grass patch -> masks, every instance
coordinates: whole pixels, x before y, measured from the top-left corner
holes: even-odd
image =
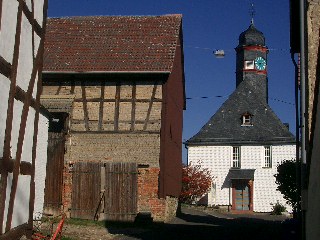
[[[68,237],[64,237],[62,236],[61,240],[76,240],[74,238]]]
[[[105,221],[101,221],[87,220],[83,219],[69,218],[70,219],[66,219],[66,223],[69,224],[81,226],[100,226],[104,227],[105,225]]]

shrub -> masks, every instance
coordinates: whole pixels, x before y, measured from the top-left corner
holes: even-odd
[[[201,165],[188,165],[183,167],[182,174],[182,190],[179,199],[180,202],[190,204],[194,203],[197,200],[206,194],[209,190],[211,186],[212,176],[211,177],[211,172],[206,168],[201,168]]]
[[[277,174],[274,175],[276,179],[276,183],[278,184],[277,190],[279,190],[287,201],[287,203],[291,205],[295,212],[299,207],[300,199],[299,200],[298,193],[298,189],[296,183],[297,176],[296,175],[297,164],[299,164],[299,169],[300,167],[301,161],[298,161],[298,163],[294,160],[286,160],[277,166]]]
[[[286,211],[286,207],[282,205],[282,204],[277,201],[277,203],[276,204],[272,206],[272,210],[271,214],[274,215],[281,215],[283,214],[281,213]]]

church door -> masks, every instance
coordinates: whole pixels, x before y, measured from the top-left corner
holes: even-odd
[[[238,180],[233,182],[234,189],[233,194],[234,192],[233,199],[234,205],[233,209],[236,210],[250,210],[250,190],[248,182],[248,180]]]

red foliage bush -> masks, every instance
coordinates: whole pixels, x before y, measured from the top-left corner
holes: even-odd
[[[209,190],[211,186],[212,178],[211,173],[207,168],[203,168],[202,169],[200,165],[188,165],[183,167],[182,172],[182,189],[181,193],[179,197],[179,201],[181,202],[190,204],[193,203],[200,198],[206,194]]]

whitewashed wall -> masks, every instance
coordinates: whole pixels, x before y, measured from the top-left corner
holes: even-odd
[[[16,41],[17,20],[19,0],[1,0],[2,8],[0,35],[0,55],[10,66],[14,72],[13,58],[14,56],[15,45],[19,46],[18,50],[19,54],[17,69],[16,86],[27,93],[29,84],[32,78],[32,71],[36,66],[32,58],[37,56],[42,36],[40,36],[33,30],[32,26],[24,12],[22,13],[20,39],[20,45]],[[42,211],[44,198],[44,186],[46,169],[47,153],[48,129],[48,118],[40,113],[38,127],[38,143],[36,147],[36,174],[35,178],[36,184],[36,188],[35,211]],[[29,209],[30,187],[31,175],[20,175],[18,177],[16,196],[14,202],[11,229],[28,222],[29,216]],[[11,80],[0,72],[0,94],[1,98],[0,105],[0,158],[4,157],[3,156],[9,95]],[[36,118],[36,111],[30,105],[27,118],[21,157],[21,161],[32,163],[32,155],[34,131],[34,125]],[[24,102],[15,97],[13,108],[13,120],[10,145],[12,159],[16,159],[18,138],[21,131],[20,126]],[[28,10],[32,13],[33,9],[35,19],[42,29],[44,21],[43,22],[45,0],[34,0],[34,9],[32,8],[32,0],[26,0],[25,3]],[[4,219],[2,226],[2,231],[5,232],[5,228],[11,192],[13,174],[9,173],[7,179]],[[37,93],[38,76],[32,89],[32,98],[35,100]]]
[[[48,125],[49,123],[47,118],[41,115],[40,114],[39,123],[38,139],[37,146],[37,155],[35,171],[35,195],[34,216],[38,213],[42,213],[43,210],[44,198],[45,181],[46,175],[47,156],[48,136]]]
[[[284,160],[295,159],[295,145],[278,145],[272,146],[272,168],[263,168],[264,154],[264,146],[241,146],[241,169],[255,169],[253,197],[253,210],[257,212],[270,212],[273,204],[274,204],[278,201],[286,206],[289,211],[292,209],[287,205],[281,193],[276,190],[277,186],[275,182],[274,173],[275,175],[277,165]],[[228,205],[232,203],[231,180],[226,178],[227,175],[231,166],[232,152],[232,146],[188,146],[188,163],[195,164],[200,163],[203,168],[207,168],[211,171],[213,176],[214,187],[208,195],[208,205]]]

